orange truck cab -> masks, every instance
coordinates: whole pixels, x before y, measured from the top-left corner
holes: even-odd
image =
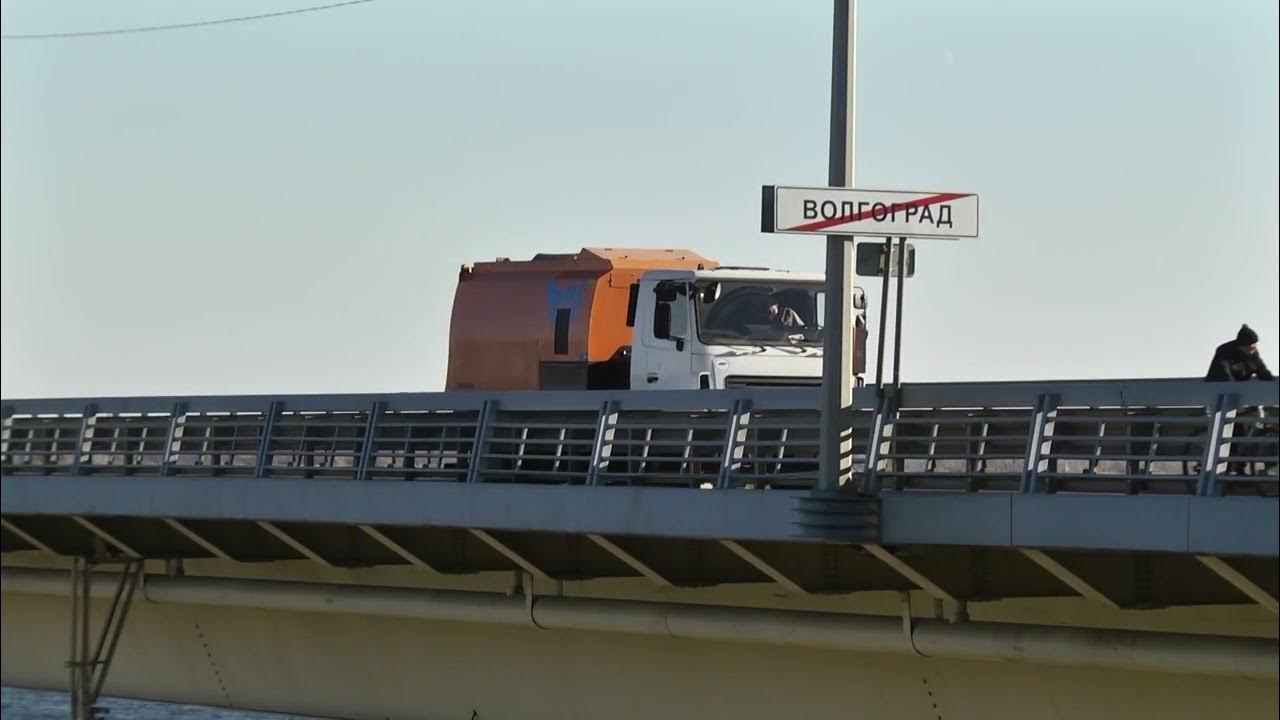
[[[817,385],[821,377],[822,276],[752,268],[722,268],[716,261],[687,250],[666,249],[585,248],[573,254],[539,254],[526,261],[499,260],[462,266],[452,309],[446,390],[702,389],[759,385]],[[855,373],[865,372],[865,305],[860,290],[855,292]]]

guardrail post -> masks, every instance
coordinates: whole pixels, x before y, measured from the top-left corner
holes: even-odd
[[[726,438],[716,487],[722,489],[730,488],[732,474],[740,468],[742,456],[750,419],[751,403],[750,399],[741,399],[736,401],[730,411]]]
[[[1212,413],[1209,436],[1204,452],[1204,458],[1197,490],[1198,496],[1211,496],[1216,494],[1217,475],[1226,470],[1225,463],[1219,463],[1223,450],[1230,453],[1230,440],[1239,403],[1239,395],[1218,394]]]
[[[166,450],[162,459],[159,473],[162,477],[170,474],[173,459],[177,454],[178,440],[176,436],[182,420],[185,415],[185,403],[175,403],[171,411],[171,416],[166,437]]]
[[[878,477],[882,455],[888,447],[893,431],[893,416],[896,416],[897,408],[896,397],[891,393],[886,393],[880,400],[873,420],[868,447],[862,491],[865,494],[879,494]]]
[[[611,400],[603,403],[598,416],[586,481],[587,485],[598,485],[600,473],[610,460],[618,415],[619,403]]]
[[[12,461],[9,451],[12,427],[12,421],[13,409],[8,406],[4,406],[0,411],[0,456],[3,460],[3,464],[9,465]]]
[[[1024,466],[1019,490],[1024,493],[1040,492],[1040,474],[1045,468],[1044,456],[1050,452],[1059,396],[1055,394],[1039,394],[1037,399],[1024,458]]]
[[[480,482],[483,474],[483,463],[485,451],[489,441],[490,431],[489,426],[492,418],[496,416],[499,401],[493,400],[485,400],[482,405],[477,418],[477,423],[467,470],[466,483]]]
[[[92,425],[97,412],[96,406],[89,404],[84,407],[81,422],[76,441],[71,470],[72,474],[79,475],[81,471],[82,459],[85,454],[85,444],[91,440]]]
[[[279,401],[272,401],[269,405],[264,421],[258,456],[257,458],[255,476],[264,479],[269,474],[270,454],[274,424],[283,407],[283,403]]]
[[[371,470],[369,466],[372,456],[372,450],[375,443],[378,422],[385,406],[385,402],[380,400],[372,403],[367,420],[356,474],[358,480],[367,480]]]

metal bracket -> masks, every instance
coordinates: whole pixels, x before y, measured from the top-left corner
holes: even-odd
[[[178,444],[177,433],[182,424],[186,411],[185,403],[180,402],[173,404],[166,439],[165,452],[161,461],[160,476],[166,476],[170,475],[173,462],[178,455]]]
[[[721,463],[716,487],[722,489],[730,487],[733,473],[740,468],[743,451],[743,446],[746,439],[751,410],[751,402],[748,398],[735,401],[731,409]]]
[[[269,405],[264,421],[260,446],[256,462],[256,477],[265,478],[269,472],[270,450],[275,421],[284,404],[279,401],[272,401]]]
[[[360,456],[358,461],[357,476],[359,480],[367,480],[371,470],[370,465],[373,455],[373,447],[375,443],[378,422],[385,406],[385,401],[374,401],[370,407],[362,442]]]
[[[95,703],[99,697],[116,652],[123,628],[136,591],[143,585],[143,564],[140,559],[127,562],[117,584],[110,607],[93,650],[90,655],[90,586],[92,565],[86,558],[74,558],[72,570],[72,587],[71,658],[65,665],[70,669],[71,691],[71,713],[73,720],[91,720],[98,715]]]
[[[1234,394],[1220,394],[1217,398],[1211,416],[1210,433],[1206,444],[1199,482],[1196,494],[1200,496],[1213,496],[1216,492],[1216,482],[1220,467],[1219,461],[1224,447],[1230,452],[1230,440],[1240,400],[1239,396]]]
[[[1049,445],[1051,441],[1045,441],[1046,436],[1052,438],[1059,400],[1058,394],[1042,394],[1037,397],[1032,423],[1029,434],[1025,456],[1026,460],[1020,484],[1020,491],[1024,493],[1038,492],[1040,488],[1040,475],[1044,456],[1050,450]]]
[[[914,621],[912,613],[910,592],[904,591],[900,593],[902,622],[904,634],[911,650],[916,656],[925,658],[930,657],[919,651],[914,641]]]
[[[865,494],[878,494],[878,473],[884,446],[889,442],[886,438],[886,434],[891,434],[893,422],[888,419],[891,414],[896,417],[897,406],[896,401],[896,393],[886,391],[880,399],[873,420],[866,457],[862,491]]]
[[[81,422],[76,440],[75,449],[72,459],[72,474],[80,475],[83,458],[87,455],[86,445],[91,445],[91,435],[97,411],[96,406],[92,404],[86,404],[83,409]]]
[[[618,418],[619,404],[615,401],[605,401],[599,411],[586,480],[586,485],[595,485],[599,483],[599,477],[602,470],[608,463],[611,455],[616,423]]]
[[[533,576],[530,572],[523,572],[521,575],[521,587],[525,600],[526,611],[529,619],[530,625],[538,629],[545,629],[537,623],[534,613],[534,605],[536,600]]]
[[[467,484],[482,481],[483,471],[484,453],[488,443],[489,427],[492,418],[496,415],[498,402],[494,400],[484,400],[478,414],[475,432],[472,442],[466,477]]]

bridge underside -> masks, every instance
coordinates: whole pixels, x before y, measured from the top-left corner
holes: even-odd
[[[331,567],[414,566],[438,573],[463,575],[497,571],[525,572],[539,579],[568,581],[607,578],[646,578],[657,586],[704,587],[728,584],[774,582],[781,593],[818,594],[919,590],[923,583],[938,599],[980,601],[1009,598],[1076,596],[1082,593],[1060,574],[1064,570],[1092,589],[1103,603],[1133,608],[1217,604],[1248,604],[1256,601],[1196,555],[1129,551],[1062,550],[1029,552],[1010,548],[939,546],[883,546],[863,544],[665,538],[555,532],[521,532],[439,527],[406,527],[298,522],[4,515],[3,551],[31,550],[33,542],[64,556],[170,559],[222,558],[245,563],[304,560]],[[1280,573],[1274,558],[1234,557],[1218,560],[1273,598],[1280,594]]]
[[[1278,507],[1274,501],[1227,497],[885,492],[873,499],[836,500],[836,513],[809,493],[774,490],[725,492],[672,488],[601,488],[269,478],[169,478],[101,475],[86,477],[10,476],[0,486],[4,502],[1,548],[90,558],[215,559],[248,563],[298,559],[333,567],[412,566],[442,575],[511,570],[545,581],[640,577],[660,586],[700,587],[769,581],[789,595],[920,589],[946,603],[1025,597],[1083,596],[1105,606],[1135,607],[1259,603],[1275,612],[1280,586]]]
[[[691,717],[773,718],[790,716],[841,717],[866,711],[878,718],[989,718],[995,706],[1008,718],[1131,717],[1139,718],[1274,717],[1279,710],[1275,681],[1063,666],[825,650],[806,647],[661,638],[611,632],[546,630],[535,625],[452,622],[207,604],[140,600],[131,614],[105,692],[110,695],[351,718],[438,718]],[[1,636],[4,684],[57,690],[65,687],[65,639],[70,603],[64,595],[11,592],[6,588]],[[984,603],[973,607],[974,618],[997,617],[1167,629],[1197,626],[1200,631],[1274,637],[1273,617],[1256,607],[1112,611],[1080,599]],[[568,596],[647,597],[725,604],[896,612],[898,599],[892,592],[817,598],[785,598],[771,584],[746,584],[710,589],[659,588],[640,580],[569,582],[559,589]],[[511,583],[507,572],[440,578],[413,568],[336,569],[309,562],[241,563],[189,561],[188,573],[207,577],[259,575],[263,577],[423,585],[498,591]],[[58,565],[39,553],[10,554],[10,565]],[[95,617],[105,616],[106,600],[93,602]]]

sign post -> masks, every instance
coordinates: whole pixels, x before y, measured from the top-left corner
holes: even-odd
[[[964,194],[873,192],[854,190],[856,91],[856,0],[833,0],[833,25],[828,188],[764,187],[761,231],[775,233],[821,234],[826,236],[824,342],[818,488],[823,491],[837,490],[852,478],[852,436],[846,422],[853,397],[853,235],[873,235],[887,237],[878,376],[882,374],[887,288],[893,237],[966,237],[964,221],[971,220],[973,236],[977,229],[977,196]],[[900,246],[898,303],[901,308],[905,245]],[[901,326],[900,313],[896,333],[900,343]],[[927,230],[926,222],[933,223],[937,232]],[[945,224],[951,232],[940,231]]]
[[[894,365],[893,382],[895,398],[900,387],[900,374],[901,340],[903,320],[903,306],[905,283],[905,276],[906,238],[899,238],[898,266],[897,299],[895,311]],[[888,271],[886,270],[885,285],[888,283]]]
[[[883,245],[882,287],[878,333],[876,376],[876,384],[877,394],[879,394],[883,385],[883,373],[885,350],[885,343],[888,314],[890,278],[890,264],[892,253],[892,238],[886,238]]]
[[[852,298],[853,241],[842,233],[829,233],[826,238],[824,344],[819,449],[819,489],[829,491],[837,490],[852,478],[852,431],[844,421],[853,399],[853,327]],[[833,0],[833,29],[828,184],[833,187],[851,188],[854,184],[856,92],[856,0]]]

